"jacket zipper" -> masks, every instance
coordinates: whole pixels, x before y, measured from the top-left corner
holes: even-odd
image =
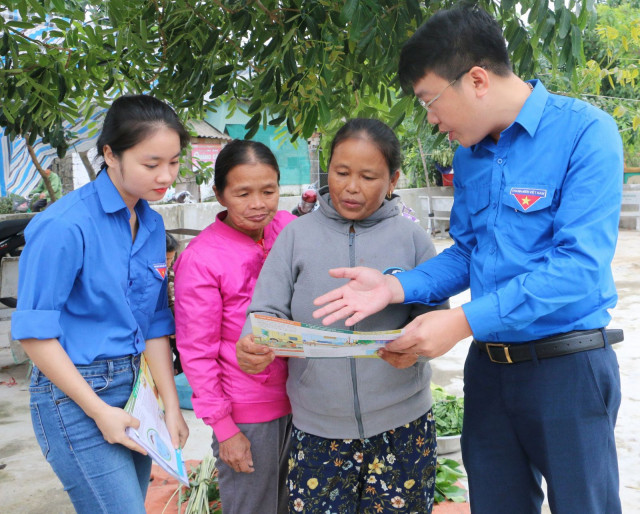
[[[350,368],[354,398],[354,408],[360,439],[364,439],[364,433],[358,392],[356,366],[356,358],[350,358]],[[355,267],[355,227],[353,223],[349,230],[349,255],[350,267]],[[352,326],[351,329],[356,331],[356,326]]]

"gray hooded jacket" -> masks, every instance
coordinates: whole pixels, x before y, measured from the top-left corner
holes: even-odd
[[[398,215],[398,196],[387,199],[375,213],[365,220],[355,221],[342,218],[332,205],[326,186],[319,193],[319,209],[292,222],[280,233],[261,271],[247,315],[253,312],[318,325],[320,321],[312,318],[315,298],[345,283],[346,279],[333,279],[328,273],[329,268],[365,266],[383,271],[392,266],[407,270],[436,255],[434,245],[424,230],[415,223]],[[292,407],[294,425],[305,432],[326,438],[351,439],[366,438],[403,425],[425,414],[431,406],[430,382],[431,370],[428,362],[418,362],[407,369],[397,369],[379,358],[312,358],[306,359],[290,358],[287,391]],[[390,305],[379,313],[365,319],[351,329],[366,331],[399,329],[416,316],[432,309],[426,305]],[[344,321],[339,321],[331,326],[344,329]],[[249,318],[242,335],[251,331]]]

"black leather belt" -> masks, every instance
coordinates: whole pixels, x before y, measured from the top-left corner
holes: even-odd
[[[604,339],[601,329],[574,331],[559,335],[533,341],[518,343],[489,343],[473,340],[480,350],[487,354],[493,363],[510,364],[532,360],[531,343],[535,350],[537,358],[541,359],[565,355],[604,347]],[[606,333],[608,344],[614,344],[624,340],[623,329],[606,329]]]

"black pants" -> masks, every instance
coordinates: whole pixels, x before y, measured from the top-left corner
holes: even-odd
[[[465,406],[462,439],[462,455],[470,486],[471,511],[478,514],[510,514],[539,513],[543,499],[540,483],[543,475],[547,481],[549,502],[552,513],[617,514],[621,513],[618,470],[614,433],[616,418],[621,399],[620,378],[617,359],[614,351],[608,344],[603,348],[550,358],[508,365],[493,363],[475,344],[471,344],[464,371]]]

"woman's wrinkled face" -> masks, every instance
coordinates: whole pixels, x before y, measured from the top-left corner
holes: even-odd
[[[262,238],[264,228],[274,217],[277,211],[279,198],[278,175],[276,170],[271,166],[257,162],[235,166],[227,173],[225,191],[219,191],[214,188],[218,202],[226,208],[228,212],[224,222],[231,227],[247,235],[256,241]]]
[[[382,204],[386,195],[393,191],[399,177],[399,171],[390,172],[386,159],[373,141],[360,137],[351,137],[342,141],[335,147],[329,164],[328,183],[331,199],[334,207],[340,215],[347,219],[354,220],[362,220],[372,215]]]

